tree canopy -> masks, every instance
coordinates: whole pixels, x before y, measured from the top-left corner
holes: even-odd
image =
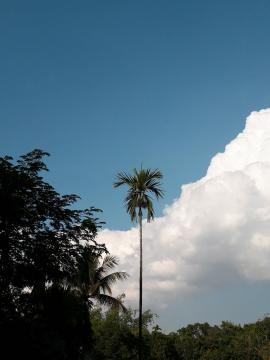
[[[1,351],[7,350],[10,358],[15,358],[25,356],[29,359],[80,359],[91,353],[91,342],[90,303],[86,301],[80,292],[74,290],[72,279],[79,273],[85,260],[85,254],[88,254],[88,261],[93,264],[98,264],[98,259],[107,254],[106,246],[97,243],[95,238],[101,223],[97,217],[100,210],[93,207],[81,210],[74,208],[79,198],[77,195],[60,195],[43,177],[48,170],[43,159],[50,154],[40,150],[35,150],[14,161],[10,156],[0,157],[0,296],[1,302],[0,311]],[[116,280],[125,276],[120,274]],[[94,268],[91,274],[95,276]]]
[[[207,323],[196,323],[185,326],[174,332],[164,333],[158,325],[155,325],[156,318],[151,311],[143,312],[143,359],[148,360],[245,360],[269,360],[270,356],[270,318],[268,317],[253,323],[242,326],[224,320],[220,325],[211,325]],[[115,310],[111,309],[104,313],[100,308],[94,308],[91,314],[91,319],[94,339],[95,339],[93,355],[93,359],[111,360],[118,359],[127,360],[136,359],[136,350],[138,340],[136,336],[138,319],[137,312],[130,309],[125,313],[120,316]]]

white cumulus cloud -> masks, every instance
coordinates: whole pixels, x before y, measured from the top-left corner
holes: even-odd
[[[239,279],[254,281],[270,280],[270,108],[252,113],[247,119],[245,129],[230,143],[226,146],[225,151],[213,157],[205,177],[196,182],[182,186],[181,196],[164,210],[164,214],[151,223],[144,222],[144,304],[154,307],[164,307],[173,297],[193,293],[207,287],[228,285]],[[138,278],[139,252],[138,229],[135,227],[127,231],[104,230],[99,235],[99,240],[105,243],[112,254],[117,254],[120,261],[120,268],[130,273],[130,279],[116,290],[126,292],[128,302],[138,301]]]

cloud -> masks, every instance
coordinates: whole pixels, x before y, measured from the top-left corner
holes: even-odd
[[[192,294],[207,288],[223,286],[239,281],[255,281],[270,280],[270,113],[270,108],[256,112],[252,112],[247,119],[245,129],[232,142],[227,145],[223,153],[219,153],[213,157],[205,177],[196,182],[182,186],[182,191],[178,199],[165,209],[163,215],[150,224],[143,222],[144,232],[144,301],[146,305],[163,308],[174,297]],[[99,239],[106,244],[110,252],[119,256],[121,270],[127,271],[131,277],[125,284],[120,285],[117,291],[125,291],[129,303],[137,302],[138,294],[138,274],[139,256],[138,229],[135,227],[127,231],[104,230],[99,235]]]

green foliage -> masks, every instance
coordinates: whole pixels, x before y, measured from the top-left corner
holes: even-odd
[[[91,320],[94,336],[95,343],[93,357],[94,359],[107,360],[111,360],[126,359],[130,360],[137,359],[138,345],[138,320],[136,311],[129,309],[123,313],[115,309],[111,309],[104,313],[101,308],[96,308],[91,313]],[[149,351],[149,333],[148,326],[152,324],[153,320],[153,314],[149,311],[144,312],[142,317],[143,321],[143,332],[144,336],[143,349],[147,354]]]
[[[15,165],[10,157],[0,158],[0,287],[1,299],[6,299],[11,302],[11,307],[17,307],[16,302],[23,289],[27,288],[31,289],[31,294],[37,295],[44,290],[47,283],[57,283],[62,281],[74,271],[81,256],[84,248],[82,241],[94,248],[96,252],[103,252],[106,248],[97,246],[94,240],[99,225],[97,219],[92,215],[99,210],[92,208],[81,210],[75,210],[71,209],[78,199],[77,195],[60,195],[41,177],[40,172],[47,170],[42,158],[48,154],[38,149],[30,153],[22,156]]]
[[[87,255],[88,264],[98,264],[101,257],[107,253],[105,246],[96,243],[95,238],[101,224],[95,214],[101,210],[91,207],[84,210],[74,209],[79,196],[73,195],[60,195],[41,175],[48,170],[42,158],[49,154],[38,149],[22,156],[15,163],[11,157],[0,157],[0,333],[2,354],[7,351],[9,359],[25,357],[29,360],[34,359],[48,360],[55,359],[65,359],[76,360],[89,358],[92,345],[92,333],[89,313],[91,302],[87,301],[72,281],[75,277],[81,278]],[[102,296],[102,291],[109,291],[111,302],[115,299],[111,296],[110,287],[115,281],[125,278],[125,274],[118,273],[105,275],[116,263],[114,259],[106,255],[102,267],[91,266],[91,279],[94,279],[95,291],[91,290],[87,295],[87,299]]]
[[[160,327],[156,325],[152,327],[154,320],[154,315],[150,311],[143,313],[143,360],[242,360],[269,360],[270,356],[270,318],[267,317],[255,323],[242,326],[234,324],[230,322],[222,322],[219,326],[206,323],[197,323],[189,325],[169,334],[163,333]],[[95,308],[91,313],[92,328],[95,341],[93,347],[92,358],[95,360],[112,360],[116,359],[129,360],[137,359],[138,337],[138,320],[136,312],[130,309],[125,313],[120,313],[116,310],[111,310],[104,312],[99,308]]]

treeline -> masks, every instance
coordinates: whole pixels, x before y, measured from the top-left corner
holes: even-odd
[[[198,323],[186,326],[177,331],[166,334],[162,332],[158,325],[152,327],[155,319],[152,312],[148,311],[143,314],[143,349],[144,359],[151,360],[266,360],[270,360],[270,316],[254,323],[245,325],[244,326],[236,325],[230,322],[222,322],[220,326],[216,325],[212,326],[207,323]],[[136,359],[138,321],[135,313],[131,310],[121,314],[117,311],[113,310],[109,310],[105,313],[99,308],[92,310],[91,317],[94,338],[93,349],[93,359],[108,360],[114,360],[118,359],[127,360]]]

